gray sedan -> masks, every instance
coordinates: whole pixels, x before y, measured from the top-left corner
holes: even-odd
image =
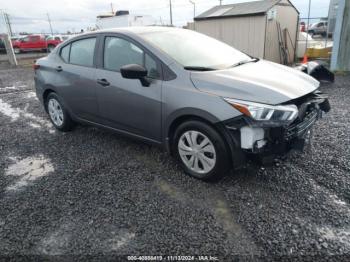
[[[310,131],[315,121],[330,108],[327,98],[318,91],[319,82],[305,74],[281,65],[251,57],[217,40],[189,30],[172,28],[154,27],[115,29],[83,34],[67,40],[46,57],[38,60],[34,66],[35,72],[35,83],[37,95],[42,102],[54,126],[61,131],[70,131],[76,123],[85,123],[109,129],[163,147],[178,159],[187,174],[203,180],[214,180],[226,174],[228,170],[239,167],[249,158],[267,159],[276,154],[283,154],[294,148],[302,149],[305,141],[310,138]]]

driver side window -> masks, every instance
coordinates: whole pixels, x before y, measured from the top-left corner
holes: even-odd
[[[114,71],[119,71],[122,66],[130,64],[138,64],[144,66],[148,71],[148,77],[153,78],[157,78],[160,76],[158,72],[157,65],[156,61],[147,54],[141,49],[137,46],[130,42],[124,39],[116,37],[105,37],[104,50],[103,68]]]
[[[27,36],[28,37],[24,37],[20,39],[20,41],[25,43],[29,42],[29,37]]]

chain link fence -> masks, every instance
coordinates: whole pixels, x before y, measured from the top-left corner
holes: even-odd
[[[26,61],[30,62],[41,57],[45,56],[49,53],[59,44],[74,36],[83,32],[94,30],[95,29],[89,25],[94,25],[94,21],[84,21],[72,19],[57,19],[51,20],[50,14],[44,14],[39,17],[33,17],[17,16],[7,12],[0,10],[0,63],[3,62],[10,61],[12,65],[14,61]],[[85,25],[85,28],[80,28],[74,27],[74,24]],[[37,31],[39,27],[41,31]],[[14,58],[11,57],[13,54]]]
[[[323,60],[329,63],[331,55],[333,46],[333,39],[335,24],[334,19],[330,24],[328,18],[317,17],[319,18],[302,18],[300,19],[298,39],[297,45],[297,57],[300,59],[305,59],[305,57],[312,60]]]

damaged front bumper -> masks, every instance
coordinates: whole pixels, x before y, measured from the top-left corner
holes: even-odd
[[[297,119],[287,125],[279,125],[278,123],[258,121],[253,120],[249,117],[243,116],[227,121],[224,124],[230,135],[235,142],[235,146],[241,149],[245,156],[246,157],[258,157],[263,160],[266,159],[272,159],[277,155],[282,155],[288,153],[291,149],[303,150],[306,144],[311,139],[313,126],[318,119],[322,118],[323,113],[326,113],[330,111],[330,105],[327,96],[319,92],[315,92],[304,97],[288,102],[296,105],[299,111]]]

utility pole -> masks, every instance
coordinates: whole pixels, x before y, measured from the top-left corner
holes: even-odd
[[[222,4],[222,0],[219,0],[220,4],[221,7]]]
[[[2,39],[5,46],[7,56],[10,64],[13,65],[17,66],[18,65],[16,57],[14,53],[13,47],[11,43],[11,39],[12,31],[10,22],[7,14],[1,10],[0,9],[0,14],[2,14],[3,19],[6,25],[7,30],[7,34],[0,34],[0,38]]]
[[[188,1],[192,4],[193,4],[194,9],[193,12],[193,18],[195,18],[196,8],[196,3],[194,1],[190,0]]]
[[[49,13],[47,13],[47,16],[50,27],[51,35],[53,35],[53,31],[50,17],[49,18]]]
[[[3,15],[7,28],[8,32],[10,36],[10,37],[14,35],[13,34],[11,25],[8,13],[5,13],[4,11]]]
[[[170,10],[170,25],[172,26],[173,25],[172,12],[172,2],[173,1],[169,0]]]
[[[327,29],[325,43],[325,48],[327,48],[328,39],[329,35],[330,23],[330,15],[331,5],[330,7],[329,5],[329,7],[327,19],[328,23],[327,25]],[[331,4],[332,4],[332,0],[330,3],[330,6]]]
[[[308,33],[309,29],[308,31],[310,23],[310,18],[311,4],[311,0],[309,0],[308,14],[307,23],[307,33]],[[305,54],[307,51],[308,45],[308,41],[309,35],[307,34],[306,43],[306,47]]]
[[[114,13],[113,3],[111,1],[111,11],[113,15]]]

